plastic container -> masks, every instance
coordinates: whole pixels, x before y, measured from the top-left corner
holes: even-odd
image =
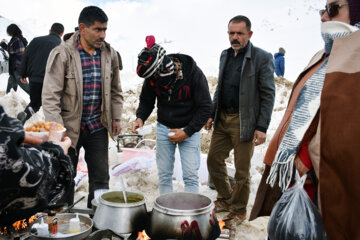
[[[47,137],[49,136],[49,132],[48,131],[40,132],[34,132],[26,131],[27,134],[39,137]],[[61,141],[63,134],[66,130],[66,128],[63,129],[58,131],[57,132],[57,137],[59,141]]]
[[[37,235],[40,236],[45,237],[49,236],[48,225],[49,224],[44,223],[44,218],[41,218],[41,222],[39,223],[35,223],[33,226],[34,229],[35,227],[37,231]]]
[[[47,220],[46,218],[46,222],[48,225],[48,229],[50,236],[55,236],[57,234],[58,230],[58,220],[56,216],[56,213],[52,211],[48,214]]]
[[[140,128],[137,128],[137,130],[138,134],[143,135],[147,135],[152,133],[152,126],[150,125],[146,125]]]
[[[77,233],[81,231],[80,218],[79,220],[78,215],[77,213],[75,218],[71,218],[69,222],[69,233]]]

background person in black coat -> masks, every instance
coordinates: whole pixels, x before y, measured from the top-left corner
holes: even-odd
[[[24,123],[27,120],[36,112],[40,109],[41,105],[41,98],[42,92],[43,82],[47,60],[49,55],[53,48],[54,48],[61,43],[61,38],[64,32],[64,26],[60,23],[54,23],[49,31],[49,35],[34,38],[27,47],[25,51],[22,59],[20,71],[20,75],[22,79],[22,82],[26,82],[26,78],[29,77],[30,95],[30,104],[26,107],[24,112],[20,112],[17,117],[20,120]]]

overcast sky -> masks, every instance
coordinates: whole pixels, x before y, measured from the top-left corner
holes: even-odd
[[[248,16],[252,22],[254,34],[251,40],[253,44],[274,54],[280,46],[286,49],[286,64],[285,77],[293,81],[305,66],[316,51],[321,49],[323,44],[320,35],[320,18],[317,11],[325,4],[325,0],[182,0],[152,0],[128,1],[120,0],[102,1],[64,0],[59,1],[51,0],[1,0],[0,15],[20,25],[26,38],[30,41],[33,37],[47,34],[52,22],[60,22],[64,24],[66,32],[71,32],[77,24],[77,19],[82,8],[88,5],[97,5],[105,11],[109,18],[106,40],[122,55],[124,64],[123,81],[131,81],[136,78],[135,73],[137,55],[145,45],[145,37],[150,34],[155,35],[157,42],[172,41],[163,45],[168,53],[179,52],[191,55],[208,76],[217,74],[220,54],[222,50],[230,46],[227,35],[227,25],[230,18],[240,14]],[[3,33],[5,29],[1,29],[0,33]]]

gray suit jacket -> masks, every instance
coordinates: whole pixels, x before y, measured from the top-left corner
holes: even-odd
[[[274,64],[272,54],[254,46],[249,42],[249,46],[245,54],[244,60],[241,73],[242,77],[240,82],[239,93],[239,106],[240,128],[240,141],[251,141],[255,130],[266,132],[270,122],[274,103],[275,95],[274,70]],[[219,71],[218,84],[213,98],[214,110],[213,114],[215,126],[220,109],[219,98],[221,91],[223,77],[226,64],[228,57],[228,48],[221,53]]]

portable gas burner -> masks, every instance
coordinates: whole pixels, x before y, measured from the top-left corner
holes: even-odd
[[[138,145],[140,141],[144,140],[144,136],[139,134],[125,134],[123,135],[118,135],[116,139],[117,143],[117,148],[118,152],[122,152],[121,147],[128,148],[134,148]]]

